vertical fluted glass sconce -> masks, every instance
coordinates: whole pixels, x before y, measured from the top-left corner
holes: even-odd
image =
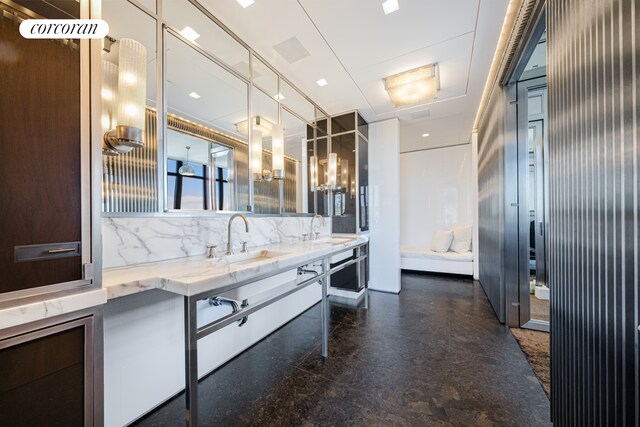
[[[136,148],[144,146],[145,126],[146,70],[146,48],[140,43],[134,40],[125,38],[117,41],[119,50],[118,55],[118,82],[115,100],[116,112],[115,116],[116,120],[115,127],[108,130],[104,136],[104,141],[107,148],[117,152],[126,152],[124,147]]]
[[[327,184],[328,188],[332,190],[336,189],[337,183],[337,153],[329,153],[328,160],[328,175],[327,180],[328,180]]]
[[[252,132],[251,143],[251,167],[254,181],[259,181],[263,180],[264,176],[263,169],[263,136],[262,131],[258,130],[254,128]]]

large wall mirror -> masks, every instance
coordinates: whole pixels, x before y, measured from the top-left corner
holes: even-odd
[[[249,85],[207,56],[206,51],[201,50],[167,30],[165,34],[165,100],[167,107],[167,129],[165,133],[165,157],[166,185],[165,210],[176,210],[243,211],[248,207],[248,187],[249,173],[247,151],[248,138],[241,125],[248,115],[248,95]]]
[[[317,212],[317,201],[311,188],[313,184],[310,157],[317,157],[316,150],[322,151],[323,142],[316,143],[316,134],[323,138],[326,152],[326,114],[236,37],[223,27],[195,1],[185,0],[165,1],[157,5],[152,1],[109,0],[103,3],[103,15],[110,24],[110,32],[104,43],[102,79],[103,83],[103,133],[110,133],[103,147],[103,211],[108,215],[139,213],[179,212],[191,215],[204,215],[218,212],[247,211],[257,214],[305,214]],[[144,48],[123,57],[119,51],[124,39],[130,39]],[[118,113],[122,110],[140,116],[128,122]],[[316,130],[317,117],[324,117],[324,129]],[[135,65],[132,72],[122,73],[128,61]],[[123,100],[129,102],[123,110]]]

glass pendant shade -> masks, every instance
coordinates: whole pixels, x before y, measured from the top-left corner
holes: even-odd
[[[263,166],[262,162],[263,152],[263,138],[262,131],[254,129],[252,133],[251,142],[251,168],[253,175],[254,181],[258,181],[262,180],[263,174]]]
[[[284,166],[284,144],[283,129],[282,125],[274,125],[272,133],[272,153],[273,157],[272,159],[273,179],[284,179],[285,175]]]
[[[330,153],[328,157],[328,181],[327,183],[330,189],[335,189],[337,182],[337,153]]]
[[[194,176],[195,174],[195,170],[189,163],[189,151],[191,147],[187,145],[186,150],[187,148],[187,160],[186,164],[180,167],[178,171],[179,174],[185,176]]]
[[[118,127],[136,128],[143,134],[145,126],[146,70],[146,48],[140,43],[131,39],[124,38],[118,41],[119,47],[119,67],[118,80],[117,113],[116,115]],[[140,144],[144,141],[137,141]]]

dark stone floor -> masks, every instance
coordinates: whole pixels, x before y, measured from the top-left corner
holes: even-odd
[[[402,277],[402,291],[400,295],[370,292],[370,311],[333,305],[331,311],[331,334],[329,340],[329,358],[324,362],[320,356],[320,308],[315,306],[200,382],[200,424],[208,426],[316,426],[352,425],[387,426],[549,426],[549,402],[518,345],[508,329],[498,323],[479,284],[457,278],[404,273]],[[181,394],[140,421],[140,426],[177,426],[183,423],[184,394]]]

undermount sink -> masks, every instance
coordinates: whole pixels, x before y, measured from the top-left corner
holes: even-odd
[[[259,251],[233,254],[224,256],[221,260],[223,263],[237,265],[242,265],[257,262],[263,261],[269,259],[277,258],[290,254],[287,252],[283,252],[267,250],[261,250]]]

